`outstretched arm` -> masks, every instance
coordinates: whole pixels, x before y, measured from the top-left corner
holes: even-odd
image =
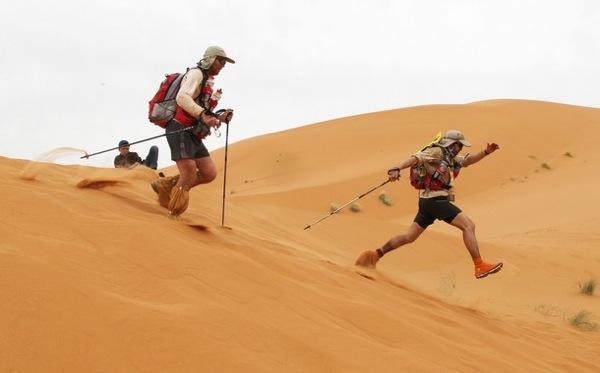
[[[488,143],[486,149],[474,154],[469,154],[469,155],[465,160],[462,165],[463,166],[465,167],[474,164],[478,162],[488,155],[489,155],[499,149],[499,145],[495,143]]]
[[[399,179],[400,177],[400,170],[411,167],[412,166],[416,164],[417,164],[418,160],[415,156],[412,156],[400,163],[399,165],[388,170],[388,176],[390,181],[395,181]]]

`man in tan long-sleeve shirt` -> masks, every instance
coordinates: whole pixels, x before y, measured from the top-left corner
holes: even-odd
[[[177,217],[187,209],[189,201],[189,190],[195,186],[213,181],[217,174],[216,168],[202,140],[210,133],[210,127],[217,127],[231,115],[231,111],[226,111],[218,117],[207,114],[208,100],[212,92],[212,86],[206,83],[219,73],[226,63],[236,63],[233,59],[229,58],[221,47],[211,46],[206,49],[203,59],[199,61],[197,67],[188,70],[182,80],[180,89],[176,97],[177,107],[175,117],[166,125],[166,133],[176,132],[184,128],[194,126],[192,130],[179,132],[172,135],[167,135],[172,160],[176,162],[180,175],[173,177],[160,179],[152,183],[153,189],[157,192],[160,204],[168,209],[170,216]]]

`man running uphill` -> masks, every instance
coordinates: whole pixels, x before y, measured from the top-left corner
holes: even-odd
[[[158,195],[159,203],[169,209],[169,217],[177,217],[187,209],[189,202],[189,190],[197,185],[209,183],[215,179],[217,174],[215,165],[202,141],[210,132],[210,128],[219,127],[221,123],[231,118],[232,112],[228,109],[218,117],[209,112],[212,89],[213,77],[218,75],[227,62],[236,63],[228,57],[223,49],[217,46],[207,47],[202,60],[198,63],[197,68],[189,69],[183,78],[176,99],[177,106],[175,116],[166,126],[167,139],[171,152],[171,157],[178,167],[179,175],[157,180],[152,183],[152,187]],[[179,131],[186,127],[194,127],[192,131]],[[168,134],[176,131],[180,132],[173,134]]]
[[[367,267],[375,267],[376,263],[386,254],[399,247],[414,241],[437,219],[456,227],[462,231],[464,243],[474,262],[476,278],[482,278],[499,271],[502,267],[502,263],[492,264],[484,262],[481,258],[475,233],[475,225],[471,219],[451,202],[454,198],[451,184],[454,177],[457,177],[461,167],[466,167],[476,163],[500,148],[496,143],[487,144],[486,149],[474,154],[458,155],[464,146],[472,146],[459,130],[449,130],[440,141],[427,147],[388,171],[389,181],[398,181],[402,169],[411,168],[411,184],[420,190],[419,209],[413,222],[406,233],[393,237],[380,248],[363,252],[356,261],[355,265]]]

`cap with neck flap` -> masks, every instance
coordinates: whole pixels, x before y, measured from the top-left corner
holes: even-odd
[[[210,67],[217,57],[222,57],[228,62],[234,64],[235,62],[233,59],[229,58],[223,48],[216,46],[209,46],[206,50],[202,59],[198,62],[198,66],[203,69],[207,69]]]

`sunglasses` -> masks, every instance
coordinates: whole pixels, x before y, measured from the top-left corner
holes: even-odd
[[[459,142],[456,142],[450,146],[453,147],[457,147],[457,148],[459,151],[462,150],[463,146],[463,144]]]

